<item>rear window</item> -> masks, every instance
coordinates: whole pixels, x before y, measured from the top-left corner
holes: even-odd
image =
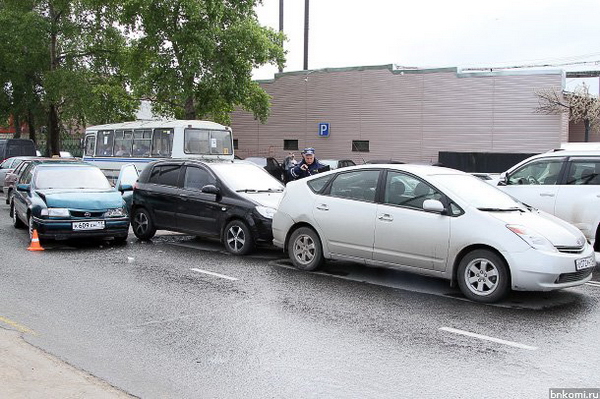
[[[149,183],[171,186],[177,186],[179,174],[181,167],[180,165],[160,165],[154,167],[152,171],[149,179]]]

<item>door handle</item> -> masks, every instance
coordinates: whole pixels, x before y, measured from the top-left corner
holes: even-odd
[[[325,211],[328,211],[329,209],[327,205],[328,204],[321,204],[315,207],[319,210]]]
[[[392,215],[388,214],[382,214],[378,216],[378,219],[384,221],[393,221],[394,219]]]
[[[553,193],[540,193],[539,195],[542,197],[553,197],[556,195]]]

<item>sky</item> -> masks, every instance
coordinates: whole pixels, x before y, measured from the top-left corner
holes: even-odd
[[[551,64],[570,70],[600,70],[600,0],[399,0],[310,0],[308,69],[394,64],[404,66],[426,68],[457,67],[461,68],[496,67]],[[304,0],[284,0],[284,32],[289,40],[283,45],[288,53],[285,72],[302,70],[304,53]],[[279,0],[264,0],[256,11],[261,24],[279,30]],[[271,79],[277,71],[276,67],[268,66],[255,70],[254,79]],[[598,94],[599,79],[585,79],[593,94]],[[567,79],[567,88],[581,83],[582,79]],[[573,65],[587,60],[587,65]]]

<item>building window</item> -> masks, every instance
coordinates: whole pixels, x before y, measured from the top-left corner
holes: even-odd
[[[238,149],[238,139],[233,139],[233,144],[234,150]]]
[[[284,150],[297,150],[299,149],[298,144],[298,140],[285,140],[284,138]]]
[[[367,140],[353,140],[352,143],[352,151],[355,152],[369,152],[369,141]]]

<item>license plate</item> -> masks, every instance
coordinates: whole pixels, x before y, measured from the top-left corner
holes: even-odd
[[[84,222],[73,222],[72,226],[73,230],[97,230],[104,229],[105,225],[104,221],[88,221]]]
[[[584,258],[575,260],[576,270],[581,270],[594,267],[596,266],[596,261],[594,256]]]

